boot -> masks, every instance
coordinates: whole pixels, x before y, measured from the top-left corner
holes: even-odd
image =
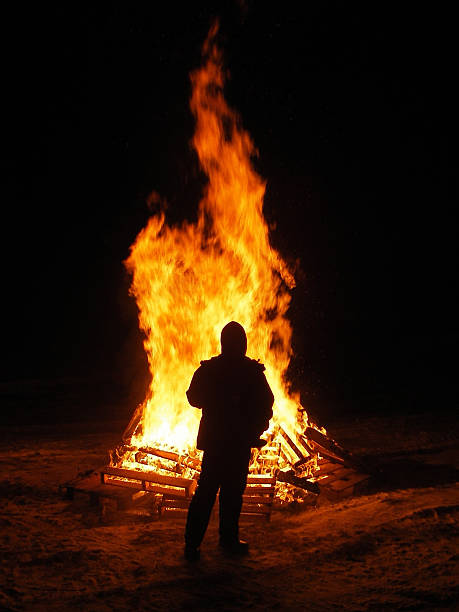
[[[227,541],[220,539],[219,546],[226,552],[233,555],[243,556],[249,554],[249,544],[245,541],[241,540],[237,540]]]
[[[199,548],[186,545],[184,551],[184,555],[185,559],[189,562],[195,562],[199,560],[200,558],[200,550]]]

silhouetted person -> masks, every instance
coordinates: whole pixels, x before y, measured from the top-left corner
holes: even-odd
[[[248,544],[239,540],[239,520],[242,504],[242,495],[246,486],[251,447],[259,447],[263,445],[259,437],[269,426],[274,398],[264,374],[264,365],[245,356],[247,348],[247,339],[243,326],[233,321],[223,328],[221,335],[221,354],[202,363],[193,376],[187,395],[188,401],[193,406],[203,410],[197,440],[197,448],[204,451],[201,472],[198,485],[189,507],[185,535],[185,557],[190,561],[199,559],[199,548],[207,528],[211,512],[219,489],[220,514],[219,519],[220,546],[232,553],[243,554],[248,553]]]

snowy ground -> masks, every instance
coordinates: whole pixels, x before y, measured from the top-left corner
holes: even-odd
[[[318,508],[275,510],[270,523],[243,526],[242,533],[251,543],[251,556],[241,560],[227,559],[216,547],[216,525],[212,524],[204,542],[201,563],[189,566],[183,559],[183,520],[146,521],[143,517],[113,512],[100,513],[84,500],[67,501],[59,494],[58,485],[84,471],[105,464],[107,449],[116,445],[125,422],[68,424],[21,427],[13,424],[2,429],[0,492],[0,556],[2,567],[0,579],[0,610],[245,610],[455,610],[459,594],[458,542],[459,496],[457,481],[459,462],[459,433],[453,417],[424,416],[372,418],[336,423],[329,431],[346,449],[365,455],[370,464],[379,466],[379,473],[370,494],[333,504],[319,499]]]

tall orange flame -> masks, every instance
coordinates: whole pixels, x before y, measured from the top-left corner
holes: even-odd
[[[219,353],[220,331],[229,320],[236,320],[245,327],[248,338],[248,355],[261,360],[266,365],[266,375],[275,397],[274,421],[294,433],[300,413],[303,426],[307,425],[305,413],[298,412],[299,397],[289,391],[285,376],[291,355],[291,326],[286,316],[290,300],[289,290],[296,282],[279,253],[270,245],[267,225],[262,212],[265,183],[252,168],[251,157],[257,152],[249,135],[241,126],[238,114],[228,106],[223,96],[224,79],[221,54],[214,41],[218,26],[214,24],[203,47],[204,65],[191,74],[192,90],[190,106],[196,120],[193,144],[208,181],[199,209],[197,222],[168,227],[163,213],[152,217],[136,239],[126,264],[132,275],[131,291],[137,300],[140,324],[146,335],[144,344],[148,357],[152,378],[148,396],[144,403],[142,419],[131,442],[137,446],[167,445],[183,451],[194,448],[200,412],[187,404],[185,392],[200,360]]]

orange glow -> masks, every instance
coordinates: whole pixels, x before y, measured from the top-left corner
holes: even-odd
[[[308,424],[306,412],[299,410],[299,395],[290,391],[285,375],[292,354],[291,345],[292,328],[286,316],[295,280],[281,256],[270,244],[268,228],[262,213],[265,182],[253,169],[251,160],[257,152],[250,136],[241,126],[240,118],[228,105],[223,96],[224,77],[221,54],[214,41],[218,26],[214,24],[203,47],[204,65],[191,74],[192,90],[190,106],[196,120],[196,127],[192,143],[209,181],[199,205],[197,223],[184,222],[181,226],[168,226],[163,212],[152,217],[136,239],[126,265],[132,276],[131,292],[137,301],[140,325],[146,336],[144,343],[152,378],[140,421],[129,443],[133,448],[154,447],[194,454],[200,411],[189,406],[185,394],[193,374],[200,362],[220,352],[220,331],[231,319],[240,322],[248,333],[248,356],[265,363],[267,378],[275,397],[270,444],[276,450],[284,439],[275,430],[279,424],[296,443]]]

